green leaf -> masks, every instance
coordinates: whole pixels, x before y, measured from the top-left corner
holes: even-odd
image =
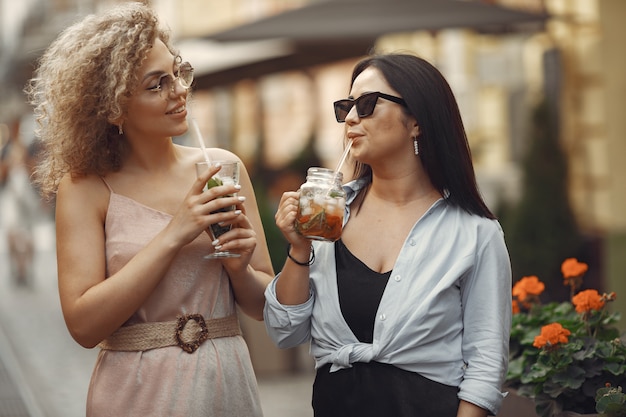
[[[617,376],[626,374],[626,366],[623,362],[621,363],[606,363],[603,368],[605,370]]]
[[[586,370],[586,378],[592,378],[601,375],[604,365],[602,361],[598,361],[597,358],[591,358],[583,361],[581,363],[582,368]]]
[[[318,225],[322,223],[325,223],[325,211],[323,208],[322,210],[318,212],[314,215],[306,222],[301,224],[300,227],[302,231],[306,231],[312,227],[316,225]]]
[[[566,387],[561,384],[561,383],[550,380],[547,380],[543,385],[543,393],[547,394],[548,395],[552,398],[556,398],[562,394],[567,391]]]
[[[581,387],[585,380],[585,370],[579,367],[575,366],[570,366],[563,372],[556,373],[552,378],[554,382],[560,385],[564,388],[577,389]]]
[[[214,188],[212,187],[224,185],[221,179],[216,177],[211,177],[207,182],[207,189]]]
[[[524,374],[526,362],[525,361],[525,357],[521,356],[517,358],[509,361],[509,364],[507,374],[507,380],[514,379],[518,379]]]
[[[562,409],[557,401],[545,395],[540,395],[535,398],[535,408],[538,415],[542,417],[551,417],[561,412]]]
[[[596,410],[597,412],[607,416],[616,417],[626,416],[626,394],[614,388],[609,388],[605,387],[598,390],[596,398]]]

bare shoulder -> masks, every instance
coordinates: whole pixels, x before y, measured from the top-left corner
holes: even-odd
[[[232,152],[225,149],[219,148],[212,148],[208,151],[213,159],[218,160],[234,160],[241,161],[241,160],[237,155]]]
[[[59,186],[59,192],[61,192],[70,194],[76,192],[85,195],[93,196],[102,193],[103,190],[108,191],[105,183],[101,177],[95,175],[75,176],[67,173],[61,180]]]
[[[56,205],[60,208],[74,208],[69,211],[73,212],[77,208],[84,210],[90,208],[104,215],[109,202],[110,192],[101,177],[95,175],[79,176],[73,176],[67,173],[61,180],[58,188]]]
[[[205,157],[203,152],[200,148],[181,145],[175,145],[180,155],[185,159],[195,163],[195,162],[204,161]],[[215,161],[222,160],[235,160],[242,161],[237,155],[230,151],[222,148],[206,148],[210,159]]]

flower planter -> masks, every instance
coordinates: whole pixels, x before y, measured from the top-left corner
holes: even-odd
[[[597,417],[600,415],[596,414],[581,414],[574,412],[569,411],[565,411],[561,413],[556,417],[588,417]]]
[[[573,258],[568,258],[562,263],[561,268],[565,285],[570,287],[570,297],[568,301],[542,303],[540,297],[546,285],[535,276],[525,276],[515,283],[512,290],[513,300],[513,314],[511,330],[509,365],[506,382],[509,387],[519,387],[519,392],[536,393],[535,399],[521,398],[513,392],[505,399],[502,411],[497,415],[503,417],[539,417],[533,406],[538,405],[544,417],[598,416],[596,409],[604,411],[623,403],[624,394],[622,390],[626,385],[626,338],[620,335],[618,324],[620,316],[606,307],[607,303],[617,300],[615,292],[601,293],[593,289],[581,289],[583,276],[589,266]],[[557,413],[559,409],[584,411],[588,414],[566,411]]]
[[[532,399],[518,395],[514,389],[507,389],[508,394],[504,399],[501,407],[496,417],[538,417],[535,411],[535,406]],[[598,417],[598,414],[581,414],[570,411],[564,411],[554,416],[555,417]]]
[[[515,390],[507,388],[508,394],[504,399],[501,407],[496,417],[538,417],[535,411],[535,406],[533,401],[529,398],[518,395]]]

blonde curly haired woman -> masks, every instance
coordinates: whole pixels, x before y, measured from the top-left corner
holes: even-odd
[[[195,163],[204,159],[200,149],[176,145],[171,139],[188,131],[186,105],[194,71],[190,64],[183,62],[170,43],[168,33],[160,29],[154,11],[141,3],[126,3],[99,15],[91,15],[64,31],[47,50],[27,90],[40,122],[39,135],[45,149],[35,177],[45,196],[56,196],[57,252],[59,291],[65,321],[73,339],[86,348],[101,347],[91,381],[87,401],[87,416],[262,416],[255,377],[248,352],[237,321],[236,306],[255,319],[262,320],[263,290],[274,275],[250,178],[237,155],[222,149],[208,149],[212,160],[239,160],[241,167],[240,186],[228,185],[202,190],[208,179],[220,169],[212,168],[196,180]],[[205,232],[211,223],[233,224],[232,229],[214,242]],[[237,252],[241,256],[210,261],[202,257],[211,249]],[[236,205],[236,211],[214,213],[227,205]],[[236,193],[240,197],[224,197]]]

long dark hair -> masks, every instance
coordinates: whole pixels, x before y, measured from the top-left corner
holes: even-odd
[[[406,54],[383,54],[367,57],[355,65],[351,80],[351,86],[359,74],[369,67],[378,68],[389,85],[403,97],[407,104],[407,110],[417,121],[420,128],[419,145],[419,155],[426,172],[435,188],[443,195],[450,204],[461,207],[468,212],[494,220],[495,216],[488,208],[479,193],[472,162],[470,149],[457,103],[449,85],[443,76],[433,65],[418,57]],[[354,169],[354,178],[371,177],[371,166],[356,161]]]

